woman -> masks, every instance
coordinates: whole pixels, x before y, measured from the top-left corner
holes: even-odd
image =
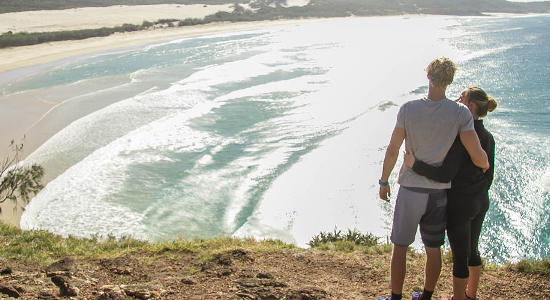
[[[479,87],[471,87],[464,90],[457,101],[467,106],[471,112],[474,119],[474,127],[482,146],[489,158],[490,168],[485,172],[474,165],[459,138],[456,138],[441,167],[435,167],[415,159],[413,153],[405,154],[405,164],[419,174],[440,182],[451,182],[452,187],[448,190],[447,217],[447,233],[453,256],[453,294],[461,300],[463,294],[465,299],[475,299],[479,282],[482,263],[478,249],[478,243],[483,221],[489,206],[488,191],[493,181],[494,167],[494,139],[490,132],[485,129],[483,121],[479,119],[496,108],[497,102]]]

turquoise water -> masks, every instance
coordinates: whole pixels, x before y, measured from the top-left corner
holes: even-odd
[[[486,219],[481,245],[485,255],[492,258],[541,257],[550,257],[550,215],[547,209],[550,204],[549,184],[550,160],[550,85],[548,79],[550,71],[550,19],[547,15],[534,17],[500,18],[488,20],[464,22],[465,26],[473,29],[456,45],[462,49],[488,50],[495,49],[500,50],[469,60],[467,70],[472,78],[463,79],[458,83],[474,84],[484,87],[499,100],[500,107],[487,117],[487,126],[494,134],[496,141],[495,181],[490,193],[491,206]]]
[[[433,57],[448,56],[459,64],[459,72],[447,95],[454,98],[468,85],[480,85],[499,100],[500,107],[486,119],[486,126],[495,136],[497,147],[496,175],[481,244],[483,255],[494,261],[527,257],[549,257],[550,214],[544,208],[550,204],[550,129],[549,84],[550,16],[504,17],[445,17],[435,16],[338,19],[204,37],[183,39],[67,60],[0,86],[1,94],[56,90],[88,90],[85,97],[67,91],[66,102],[84,104],[113,98],[117,101],[68,125],[27,159],[45,165],[51,180],[44,190],[32,200],[22,218],[22,228],[43,228],[65,235],[87,236],[96,234],[134,237],[153,240],[233,235],[276,238],[303,246],[316,234],[325,230],[353,228],[383,237],[389,236],[394,198],[389,205],[377,199],[377,181],[399,104],[421,96],[427,91],[424,68]],[[395,168],[391,188],[397,190]]]

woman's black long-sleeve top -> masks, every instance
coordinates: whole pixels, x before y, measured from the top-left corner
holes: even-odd
[[[439,182],[447,182],[451,181],[451,188],[448,194],[474,194],[488,191],[493,181],[494,171],[494,158],[495,142],[491,133],[485,129],[482,120],[474,120],[474,127],[483,148],[487,154],[490,166],[485,173],[479,168],[473,164],[467,151],[461,142],[458,135],[440,167],[435,167],[424,162],[416,160],[413,166],[413,170],[417,173]]]

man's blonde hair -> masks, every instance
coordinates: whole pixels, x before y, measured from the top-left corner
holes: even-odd
[[[445,87],[451,84],[453,80],[455,73],[457,69],[456,65],[449,59],[445,57],[441,57],[443,58],[438,58],[434,60],[427,66],[426,71],[432,85],[441,87]]]

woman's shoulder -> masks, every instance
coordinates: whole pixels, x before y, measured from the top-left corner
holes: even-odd
[[[481,124],[474,127],[478,136],[483,149],[486,151],[494,151],[495,143],[495,141],[493,135]]]
[[[474,120],[474,126],[475,130],[481,140],[482,137],[485,137],[493,141],[494,141],[494,138],[492,134],[489,130],[487,130],[483,123],[483,120]]]

